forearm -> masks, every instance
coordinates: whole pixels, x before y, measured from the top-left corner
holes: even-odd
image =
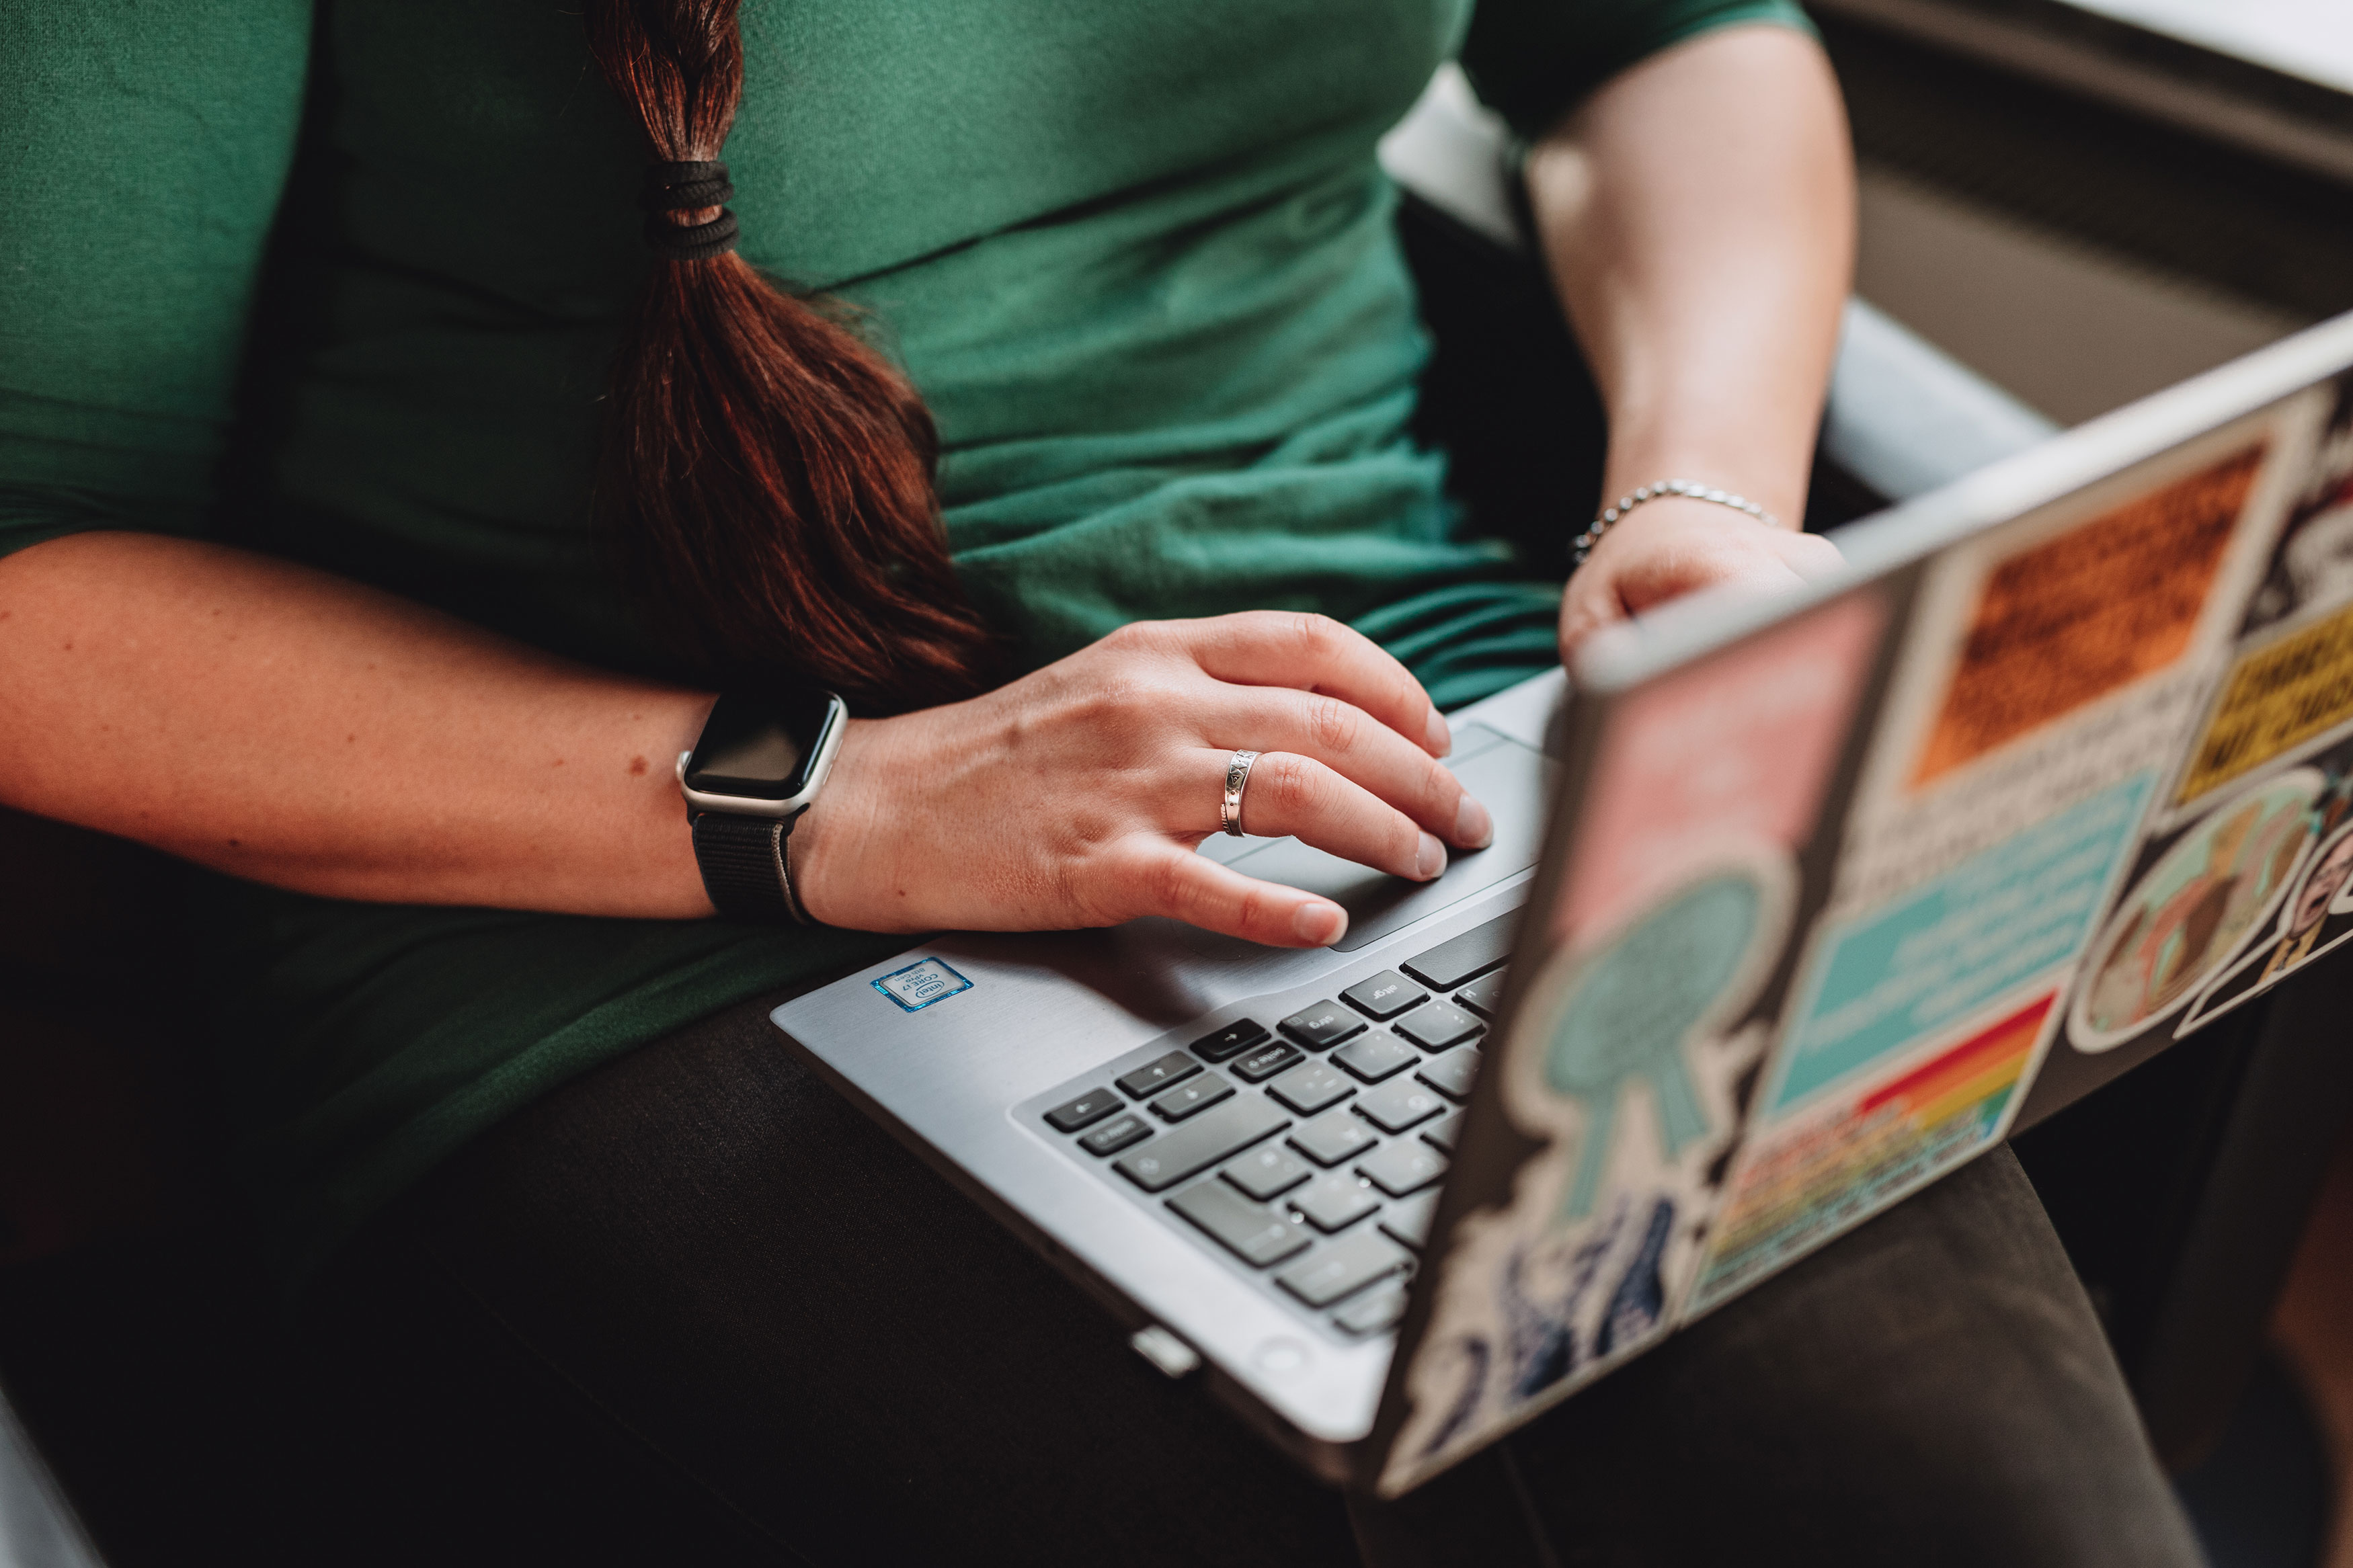
[[[1529,186],[1548,263],[1602,393],[1611,426],[1605,489],[1610,498],[1658,479],[1688,479],[1743,492],[1794,527],[1802,514],[1812,447],[1852,270],[1853,215],[1851,153],[1836,85],[1817,45],[1786,28],[1747,26],[1708,34],[1643,62],[1609,83],[1534,151]]]
[[[341,898],[681,918],[708,913],[672,773],[675,756],[697,733],[710,697],[575,666],[351,583],[243,552],[136,533],[95,533],[51,541],[0,560],[0,802],[128,837],[255,880]]]

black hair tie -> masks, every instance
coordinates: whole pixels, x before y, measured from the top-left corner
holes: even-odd
[[[733,250],[739,229],[735,216],[723,205],[734,193],[723,161],[651,163],[646,168],[638,205],[648,215],[642,232],[647,245],[657,256],[674,260],[701,260]],[[674,212],[699,210],[720,206],[718,216],[700,225],[681,225],[663,216]]]

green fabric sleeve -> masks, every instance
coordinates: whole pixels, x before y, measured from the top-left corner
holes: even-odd
[[[311,20],[308,0],[74,0],[73,4],[0,3],[0,553],[84,528],[109,527],[190,533],[200,530],[230,419],[246,319],[300,125]]]
[[[1746,22],[1768,22],[1811,33],[1811,26],[1794,0],[1479,0],[1460,58],[1482,101],[1503,116],[1519,135],[1532,141],[1548,132],[1561,118],[1613,75],[1663,48],[1717,27]]]

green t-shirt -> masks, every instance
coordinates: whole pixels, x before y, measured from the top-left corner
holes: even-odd
[[[1444,706],[1474,700],[1549,660],[1555,593],[1465,529],[1442,494],[1443,460],[1407,437],[1425,345],[1373,147],[1450,53],[1523,132],[1538,132],[1607,76],[1671,42],[1734,20],[1804,24],[1788,0],[1207,0],[1174,6],[1007,0],[754,0],[746,5],[744,104],[726,149],[747,258],[855,301],[929,401],[945,445],[939,485],[952,551],[977,604],[1041,663],[1132,619],[1296,606],[1346,618],[1409,660]],[[576,6],[552,0],[338,0],[318,27],[302,0],[8,0],[0,17],[0,550],[90,527],[206,534],[328,567],[607,668],[657,670],[586,519],[595,405],[623,308],[642,277],[637,134],[587,59]],[[739,999],[891,951],[897,938],[326,901],[208,877],[195,916],[246,1168],[290,1270],[298,1273],[467,1138],[563,1079]]]

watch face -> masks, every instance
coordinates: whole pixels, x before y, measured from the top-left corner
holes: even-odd
[[[774,801],[788,800],[807,787],[807,765],[816,755],[833,704],[829,695],[820,691],[781,693],[768,699],[723,695],[712,710],[684,773],[686,786],[700,793]]]

